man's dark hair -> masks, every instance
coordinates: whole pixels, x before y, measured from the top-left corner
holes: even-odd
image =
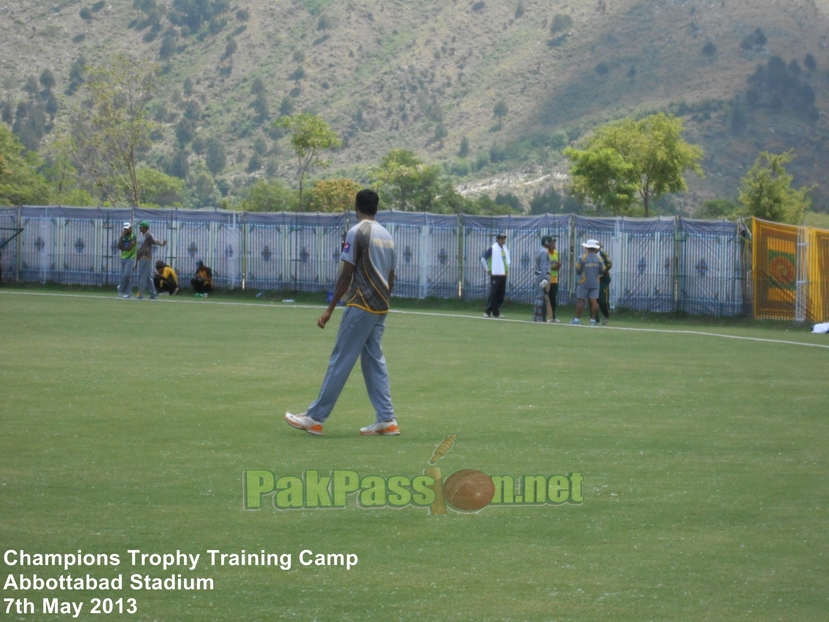
[[[366,215],[376,215],[379,203],[379,197],[377,193],[370,189],[363,189],[356,194],[355,205],[357,210]]]

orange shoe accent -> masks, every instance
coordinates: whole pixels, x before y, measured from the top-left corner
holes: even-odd
[[[309,426],[304,425],[303,421],[315,421],[304,414],[294,415],[290,413],[286,413],[284,420],[293,427],[297,429],[303,430],[313,435],[321,435],[323,432],[323,427],[321,423],[317,422]]]

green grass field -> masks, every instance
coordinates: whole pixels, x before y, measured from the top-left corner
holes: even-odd
[[[121,301],[112,294],[1,290],[2,358],[0,362],[0,551],[5,552],[119,554],[120,565],[81,567],[3,566],[4,598],[31,600],[36,613],[4,615],[5,620],[65,620],[72,616],[41,612],[43,597],[85,603],[79,619],[165,620],[824,620],[829,609],[829,397],[827,336],[764,328],[762,324],[698,326],[622,317],[609,328],[555,326],[513,321],[528,313],[511,312],[507,321],[485,320],[461,309],[413,310],[389,315],[384,343],[401,437],[359,437],[358,428],[374,421],[358,366],[321,438],[293,430],[281,420],[285,411],[302,412],[317,394],[339,321],[322,331],[314,326],[321,309],[276,302],[181,298],[159,302]],[[345,509],[276,510],[269,495],[259,511],[244,510],[243,472],[260,469],[281,476],[349,469],[363,476],[421,476],[435,447],[450,433],[457,434],[455,445],[438,464],[445,476],[462,469],[478,469],[490,475],[584,475],[582,504],[489,506],[477,513],[434,515],[419,507],[364,509],[351,496]],[[13,590],[7,580],[21,576],[125,577],[121,592]],[[292,568],[211,566],[207,550],[260,552],[292,555]],[[132,574],[213,578],[213,591],[132,590]],[[128,550],[201,555],[196,570],[132,565]],[[136,614],[91,615],[92,598],[136,599]],[[356,567],[301,565],[302,552],[358,555]]]

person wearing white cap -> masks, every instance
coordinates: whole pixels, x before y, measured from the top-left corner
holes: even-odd
[[[599,280],[605,271],[605,263],[597,253],[601,245],[596,239],[589,239],[581,245],[588,251],[575,262],[575,271],[579,277],[577,288],[577,303],[575,317],[570,324],[580,325],[580,318],[587,300],[589,302],[591,322],[591,326],[597,325],[599,289],[600,285]]]
[[[121,298],[131,298],[131,275],[135,266],[135,260],[137,240],[135,235],[132,230],[132,226],[131,222],[124,222],[121,235],[118,242],[117,247],[121,252],[121,264],[120,268],[121,278],[118,291]]]

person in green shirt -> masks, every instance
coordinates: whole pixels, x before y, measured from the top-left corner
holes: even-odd
[[[135,261],[137,240],[135,235],[132,230],[132,226],[131,222],[124,222],[121,235],[117,244],[117,248],[121,251],[120,262],[121,260],[121,279],[118,290],[120,298],[131,298],[131,276],[135,266]]]
[[[556,318],[557,295],[558,289],[558,275],[562,265],[560,259],[559,252],[556,248],[556,237],[551,237],[548,241],[547,247],[550,261],[550,276],[549,280],[550,284],[548,294],[550,303],[551,315],[550,321],[554,323],[560,323],[560,320]]]

